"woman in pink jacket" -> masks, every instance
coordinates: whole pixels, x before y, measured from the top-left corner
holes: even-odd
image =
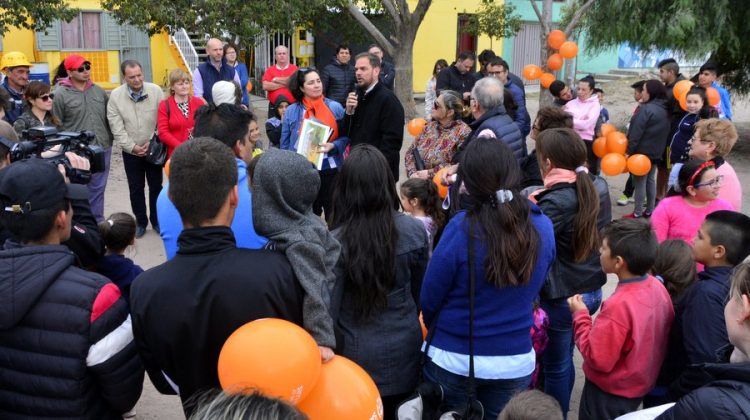
[[[595,87],[595,81],[593,76],[589,75],[579,80],[577,87],[577,97],[571,100],[565,104],[564,110],[573,116],[573,127],[576,132],[583,139],[587,149],[587,161],[590,172],[597,175],[599,174],[599,160],[593,152],[592,146],[597,122],[599,118],[601,107],[597,95],[593,95],[593,91]]]
[[[700,121],[694,125],[694,134],[690,142],[689,155],[691,159],[714,160],[717,168],[716,172],[724,178],[719,193],[719,197],[731,203],[735,211],[742,212],[742,186],[734,169],[725,158],[732,149],[738,138],[738,133],[733,123],[729,120],[712,118]]]

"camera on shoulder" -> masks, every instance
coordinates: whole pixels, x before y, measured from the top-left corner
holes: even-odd
[[[22,141],[13,145],[10,151],[10,158],[11,162],[27,159],[34,156],[44,159],[54,165],[62,164],[71,183],[85,184],[89,182],[92,174],[104,171],[105,167],[105,152],[103,148],[94,144],[95,134],[91,131],[69,132],[58,132],[55,127],[37,127],[22,131]],[[72,152],[88,160],[90,164],[90,170],[84,170],[73,167],[64,153]]]

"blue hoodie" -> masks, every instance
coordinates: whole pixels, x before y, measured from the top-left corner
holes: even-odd
[[[253,226],[252,209],[252,200],[248,185],[246,165],[242,159],[235,159],[238,167],[238,191],[239,201],[231,227],[236,239],[237,248],[261,249],[266,243],[267,239],[257,234]],[[183,226],[180,215],[168,196],[169,185],[167,184],[160,193],[157,200],[157,212],[160,229],[160,235],[164,244],[167,259],[173,258],[178,250],[177,240],[183,229]]]

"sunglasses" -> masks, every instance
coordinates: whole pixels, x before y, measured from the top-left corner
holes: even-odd
[[[52,101],[54,98],[54,94],[52,93],[48,94],[47,94],[39,96],[37,99],[41,99],[43,101]]]
[[[74,70],[80,73],[87,71],[91,69],[91,65],[89,63],[85,63],[80,67]]]

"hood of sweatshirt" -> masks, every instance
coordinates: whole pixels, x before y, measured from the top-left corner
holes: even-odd
[[[70,80],[70,78],[63,78],[58,80],[58,85],[63,86],[70,87],[77,90],[77,89]],[[95,84],[90,80],[88,80],[85,85],[84,90],[84,91],[87,90]]]
[[[257,164],[253,174],[251,191],[252,199],[253,220],[256,231],[260,234],[269,238],[287,230],[311,223],[324,226],[323,221],[312,212],[312,206],[320,188],[320,178],[317,170],[305,157],[293,151],[281,150],[272,148],[262,155]]]

